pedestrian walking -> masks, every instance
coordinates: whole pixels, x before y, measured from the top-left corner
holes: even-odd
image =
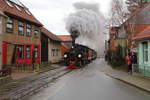
[[[127,68],[127,72],[132,75],[132,65],[130,53],[129,52],[125,59],[126,60]]]

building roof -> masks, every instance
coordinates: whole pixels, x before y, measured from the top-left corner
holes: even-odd
[[[1,9],[0,10],[0,15],[5,16],[5,15]]]
[[[61,38],[60,40],[58,37],[48,30],[46,28],[42,27],[41,30],[41,32],[47,36],[51,39],[55,41],[61,42]]]
[[[72,41],[72,39],[70,35],[56,35],[63,41]]]
[[[148,27],[143,31],[135,36],[134,38],[133,36],[133,40],[138,41],[150,39],[150,26]]]
[[[22,4],[19,0],[0,0],[0,6],[3,11],[3,13],[4,13],[9,16],[13,16],[13,17],[28,21],[39,26],[43,26],[33,15],[29,10],[29,9]]]
[[[71,48],[63,43],[61,43],[62,47],[66,49],[67,49]]]

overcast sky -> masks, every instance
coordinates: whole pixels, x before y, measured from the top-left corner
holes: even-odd
[[[100,11],[102,11],[106,17],[107,15],[108,17],[108,13],[110,5],[109,5],[111,0],[20,0],[25,6],[29,8],[29,9],[42,24],[49,30],[55,34],[68,34],[68,33],[65,28],[65,24],[64,20],[70,13],[74,12],[73,3],[78,2],[79,2],[83,1],[89,3],[87,2],[92,3],[99,3],[100,7]]]

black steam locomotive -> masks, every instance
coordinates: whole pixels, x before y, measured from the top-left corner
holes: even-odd
[[[85,65],[86,64],[90,63],[91,61],[97,58],[97,52],[92,49],[89,48],[89,47],[78,44],[75,43],[75,39],[80,35],[79,31],[75,28],[72,27],[70,31],[72,39],[72,48],[64,53],[63,61],[64,63],[67,67],[72,69],[79,68]]]
[[[69,68],[74,69],[79,68],[89,63],[93,60],[97,58],[97,55],[96,51],[95,51],[91,49],[86,46],[81,45],[77,44],[74,44],[74,46],[72,46],[72,48],[64,53],[64,55],[63,60],[65,65]]]

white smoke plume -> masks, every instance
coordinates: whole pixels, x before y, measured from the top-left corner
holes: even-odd
[[[99,5],[96,3],[92,4],[81,2],[77,3],[75,3],[74,6],[76,10],[76,12],[69,15],[66,21],[66,28],[69,33],[71,33],[71,30],[77,30],[80,34],[80,36],[76,39],[76,43],[77,43],[88,46],[89,47],[96,50],[100,54],[102,54],[104,50],[104,36],[103,32],[104,28],[105,20],[104,16],[102,14],[99,9]]]

